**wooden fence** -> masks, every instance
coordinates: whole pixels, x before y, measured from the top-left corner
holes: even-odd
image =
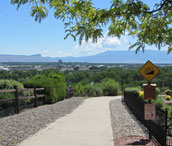
[[[15,97],[16,98],[10,99],[6,99],[0,100],[0,104],[5,103],[9,103],[13,102],[14,104],[14,112],[18,114],[19,112],[19,101],[25,99],[34,99],[34,107],[37,107],[38,105],[38,99],[41,98],[45,97],[45,94],[37,94],[37,91],[45,91],[45,89],[43,88],[27,88],[21,89],[16,86],[15,85],[15,89],[12,89],[0,90],[0,93],[14,93]],[[28,91],[33,92],[33,95],[31,96],[21,96],[18,94],[24,91]]]

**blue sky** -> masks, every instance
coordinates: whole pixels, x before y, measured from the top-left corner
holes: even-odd
[[[17,11],[15,5],[11,5],[9,0],[1,0],[0,11],[0,54],[6,54],[25,55],[40,54],[44,56],[56,57],[61,56],[85,56],[97,54],[105,51],[112,50],[128,50],[129,43],[133,39],[127,36],[127,35],[122,37],[119,39],[115,37],[111,37],[107,36],[107,27],[104,28],[104,37],[98,40],[97,44],[93,44],[90,40],[88,43],[83,42],[83,43],[80,47],[77,40],[75,43],[72,38],[68,37],[65,41],[64,39],[65,35],[65,31],[63,23],[59,20],[55,19],[53,15],[53,11],[51,10],[48,17],[41,22],[40,24],[34,21],[34,18],[30,16],[30,9],[28,5],[23,6]],[[108,8],[110,4],[111,0],[92,0],[96,7],[103,8]],[[148,0],[144,0],[152,6],[156,0],[151,0],[151,2]],[[148,46],[146,49],[155,49],[155,47]]]

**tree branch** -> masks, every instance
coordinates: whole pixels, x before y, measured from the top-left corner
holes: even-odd
[[[146,11],[146,13],[153,13],[158,11],[162,9],[166,3],[168,1],[164,1],[158,9],[150,11]]]

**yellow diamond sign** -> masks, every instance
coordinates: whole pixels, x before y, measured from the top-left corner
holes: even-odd
[[[139,72],[147,81],[151,81],[160,71],[151,61],[147,61],[139,70]]]

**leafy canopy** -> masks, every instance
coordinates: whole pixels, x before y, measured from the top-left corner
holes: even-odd
[[[130,49],[136,47],[136,52],[140,50],[144,51],[145,45],[156,45],[158,49],[162,49],[160,48],[167,45],[169,54],[172,50],[172,30],[171,26],[172,20],[172,0],[161,0],[156,3],[152,9],[141,0],[112,0],[110,7],[107,9],[103,9],[95,8],[91,0],[11,0],[11,4],[17,4],[18,9],[21,5],[28,4],[31,6],[31,16],[35,17],[35,21],[42,22],[40,21],[48,16],[48,9],[50,8],[54,9],[54,15],[57,19],[61,19],[64,23],[66,32],[66,37],[71,36],[76,40],[77,35],[79,38],[79,43],[81,44],[84,38],[87,42],[89,38],[94,42],[96,42],[98,38],[103,37],[103,26],[109,24],[109,36],[115,36],[119,37],[127,32],[128,34],[137,38],[136,42],[130,46]]]

